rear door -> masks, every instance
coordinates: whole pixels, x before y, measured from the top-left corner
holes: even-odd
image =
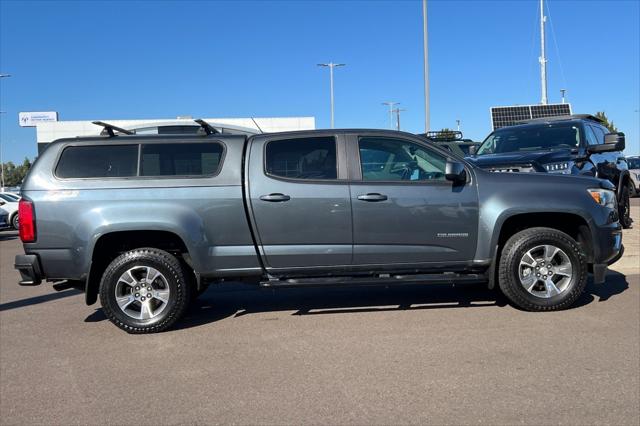
[[[248,160],[245,166],[245,189],[248,195],[251,221],[265,267],[274,274],[293,271],[304,272],[304,269],[313,268],[315,272],[339,270],[350,267],[352,255],[352,237],[351,204],[347,175],[344,136],[331,132],[313,132],[313,133],[282,136],[258,136],[251,139],[248,149]]]
[[[445,179],[444,173],[447,155],[418,140],[386,135],[360,134],[349,136],[348,145],[352,163],[357,168],[351,169],[352,177],[351,192],[352,196],[354,247],[354,265],[388,265],[425,266],[432,262],[443,263],[467,262],[474,258],[477,240],[478,218],[478,200],[476,188],[468,169],[469,182],[455,185]]]

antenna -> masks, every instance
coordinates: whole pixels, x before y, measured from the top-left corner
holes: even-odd
[[[547,92],[547,86],[546,65],[547,61],[545,51],[545,27],[546,17],[544,14],[544,0],[540,0],[540,21],[541,43],[541,55],[539,59],[540,64],[541,68],[541,102],[544,106],[548,103]]]
[[[252,120],[255,125],[262,135],[264,132],[258,124],[255,119],[256,118],[251,117]]]

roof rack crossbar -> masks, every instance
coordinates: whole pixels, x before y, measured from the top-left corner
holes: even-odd
[[[128,130],[100,121],[94,121],[91,123],[102,127],[107,131],[109,137],[112,137],[116,136],[115,132],[117,132],[128,135],[132,135],[136,133],[134,131]]]
[[[220,133],[220,132],[207,122],[205,120],[201,119],[196,119],[195,122],[200,125],[207,135],[215,134]]]

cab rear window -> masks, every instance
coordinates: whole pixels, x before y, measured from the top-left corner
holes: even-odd
[[[57,177],[64,178],[90,178],[113,177],[131,177],[137,175],[138,150],[138,145],[106,145],[104,146],[71,146],[64,149],[58,162],[55,172]]]

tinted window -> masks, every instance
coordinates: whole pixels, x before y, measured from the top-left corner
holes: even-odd
[[[501,153],[561,149],[574,148],[580,146],[580,134],[578,125],[571,123],[554,123],[545,125],[505,127],[495,131],[484,141],[478,150],[477,155]]]
[[[127,177],[136,176],[137,172],[138,145],[103,145],[101,146],[73,146],[65,148],[61,156],[56,169],[56,176],[63,178],[88,178],[111,177]]]
[[[591,126],[586,125],[585,128],[586,138],[588,146],[589,145],[596,145],[599,143],[597,138]]]
[[[266,147],[266,174],[287,178],[304,179],[337,179],[336,145],[334,137],[311,137],[286,140],[270,141]]]
[[[366,137],[359,140],[359,148],[363,181],[424,181],[445,180],[445,173],[446,158],[419,145],[400,139]]]
[[[19,201],[19,199],[17,198],[12,197],[6,194],[0,194],[0,199],[1,199],[7,202],[12,203]]]
[[[602,128],[598,126],[590,126],[593,130],[597,138],[597,143],[600,144],[604,144],[604,137],[607,132]]]
[[[199,176],[216,174],[219,168],[223,150],[222,144],[217,143],[203,143],[150,144],[142,144],[141,176]]]

